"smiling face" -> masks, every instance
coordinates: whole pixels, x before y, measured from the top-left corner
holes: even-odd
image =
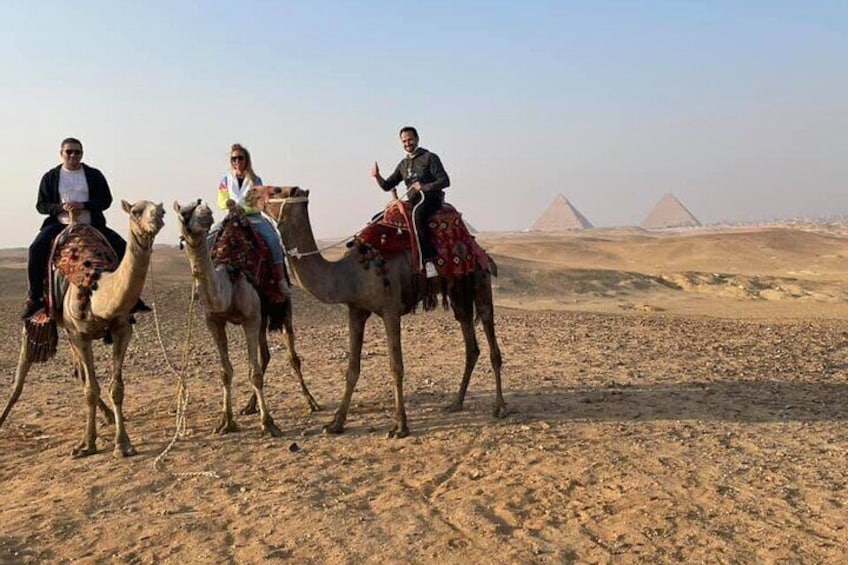
[[[81,162],[83,151],[81,144],[74,142],[67,142],[62,144],[60,151],[60,155],[64,168],[68,170],[78,170],[81,166]]]
[[[417,135],[416,135],[409,131],[403,131],[400,135],[400,139],[404,149],[408,153],[412,153],[417,149],[419,141]]]
[[[235,149],[231,151],[230,160],[233,171],[239,176],[243,176],[248,167],[247,155],[242,149]]]

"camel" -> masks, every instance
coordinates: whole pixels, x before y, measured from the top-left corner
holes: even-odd
[[[232,390],[233,368],[229,358],[226,328],[227,323],[243,326],[250,368],[249,375],[254,391],[248,404],[240,413],[245,414],[255,413],[255,407],[258,403],[263,434],[267,433],[274,437],[280,436],[281,432],[269,414],[263,390],[265,372],[271,359],[267,339],[269,316],[262,306],[259,293],[241,272],[231,277],[226,265],[215,266],[212,262],[207,241],[208,234],[213,222],[212,212],[206,203],[198,202],[185,205],[174,203],[192,272],[199,288],[200,299],[205,309],[205,321],[216,344],[223,369],[221,375],[224,391],[222,421],[214,430],[221,434],[237,431],[232,411]],[[291,300],[286,300],[282,310],[282,323],[286,339],[289,362],[298,378],[302,392],[312,412],[321,408],[307,389],[301,370],[301,361],[295,350]]]
[[[349,342],[350,349],[344,394],[331,422],[324,430],[335,434],[342,433],[354,389],[359,376],[365,324],[372,313],[381,316],[385,328],[390,355],[390,367],[395,389],[395,423],[387,436],[401,438],[409,434],[403,394],[404,371],[401,344],[401,317],[415,309],[417,298],[414,287],[409,253],[386,259],[385,274],[378,275],[374,269],[365,270],[357,257],[357,249],[351,249],[338,261],[328,261],[318,252],[308,213],[308,191],[295,187],[264,187],[268,195],[265,209],[277,222],[293,272],[300,286],[323,303],[346,303],[348,310]],[[488,342],[495,379],[496,393],[493,415],[501,418],[506,412],[501,383],[502,358],[495,334],[493,305],[490,273],[479,268],[472,274],[456,280],[448,293],[455,320],[460,323],[465,347],[465,367],[459,390],[447,410],[457,411],[462,409],[470,378],[480,352],[474,328],[475,311],[482,324]],[[384,278],[389,281],[386,288]]]
[[[131,310],[140,298],[150,262],[154,239],[163,226],[163,205],[141,200],[134,205],[122,200],[122,208],[130,217],[130,230],[126,252],[116,270],[101,275],[87,302],[81,304],[77,298],[81,290],[72,283],[62,298],[62,308],[55,319],[56,325],[63,328],[70,342],[74,371],[83,380],[87,412],[86,426],[83,439],[71,452],[75,458],[97,453],[95,416],[98,406],[102,409],[108,422],[115,424],[114,455],[118,457],[128,457],[136,454],[126,431],[122,407],[124,388],[122,371],[126,353],[132,334]],[[92,341],[107,336],[112,339],[112,377],[110,385],[111,411],[106,407],[100,397],[100,387],[96,377]],[[30,342],[25,325],[13,392],[0,418],[1,426],[22,391],[26,376],[33,362]]]

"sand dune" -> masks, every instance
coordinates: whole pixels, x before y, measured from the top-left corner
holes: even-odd
[[[0,516],[0,563],[90,562],[163,563],[454,563],[773,562],[838,563],[844,559],[848,404],[845,294],[848,272],[843,256],[848,238],[838,234],[771,228],[658,233],[595,229],[577,235],[483,234],[479,237],[501,267],[496,283],[497,327],[503,354],[508,418],[492,421],[493,382],[484,345],[464,413],[444,413],[463,368],[460,331],[448,312],[419,313],[403,320],[407,405],[412,436],[400,441],[383,437],[391,422],[392,397],[384,332],[377,321],[367,325],[362,372],[345,434],[337,437],[320,433],[342,395],[347,354],[346,314],[340,306],[322,305],[295,289],[297,342],[308,384],[325,410],[308,415],[277,336],[267,378],[268,404],[284,438],[262,438],[256,416],[238,416],[241,432],[221,437],[210,432],[219,417],[221,397],[216,355],[198,312],[189,320],[189,269],[180,249],[157,247],[144,296],[159,317],[141,317],[125,368],[127,427],[140,455],[123,461],[111,458],[112,428],[100,422],[102,453],[78,461],[67,457],[83,430],[82,391],[70,374],[67,345],[62,341],[57,358],[32,369],[24,393],[0,433],[0,483],[5,494]],[[0,323],[6,329],[0,361],[2,399],[11,386],[18,354],[20,323],[16,318],[24,289],[21,250],[0,251]],[[173,438],[176,379],[164,359],[180,360],[190,322],[194,331],[186,377],[190,394],[187,435],[177,441],[159,472],[152,465]],[[249,394],[241,333],[231,329],[238,407]],[[108,382],[108,347],[99,344],[95,351],[102,382]],[[210,475],[182,476],[173,474],[199,471]]]

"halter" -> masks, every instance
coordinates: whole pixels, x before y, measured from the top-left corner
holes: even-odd
[[[319,255],[324,251],[338,246],[344,244],[353,239],[353,236],[351,236],[332,244],[312,251],[304,252],[300,252],[297,247],[289,249],[282,245],[284,254],[288,257],[298,259],[313,255]],[[279,225],[284,207],[288,204],[296,204],[300,203],[307,204],[309,200],[307,196],[293,196],[285,198],[268,198],[267,203],[281,204],[275,222]]]

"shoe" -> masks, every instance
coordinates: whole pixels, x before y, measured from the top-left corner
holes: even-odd
[[[131,308],[131,313],[141,313],[150,312],[153,310],[140,298],[132,309]]]
[[[287,298],[291,298],[291,288],[285,280],[279,280],[278,287],[283,297]]]
[[[427,278],[434,278],[438,277],[438,273],[435,266],[433,262],[429,261],[425,263],[425,273]]]
[[[34,315],[40,310],[44,308],[45,306],[43,299],[38,299],[28,298],[25,302],[24,307],[21,313],[21,319],[25,320],[30,318]]]

